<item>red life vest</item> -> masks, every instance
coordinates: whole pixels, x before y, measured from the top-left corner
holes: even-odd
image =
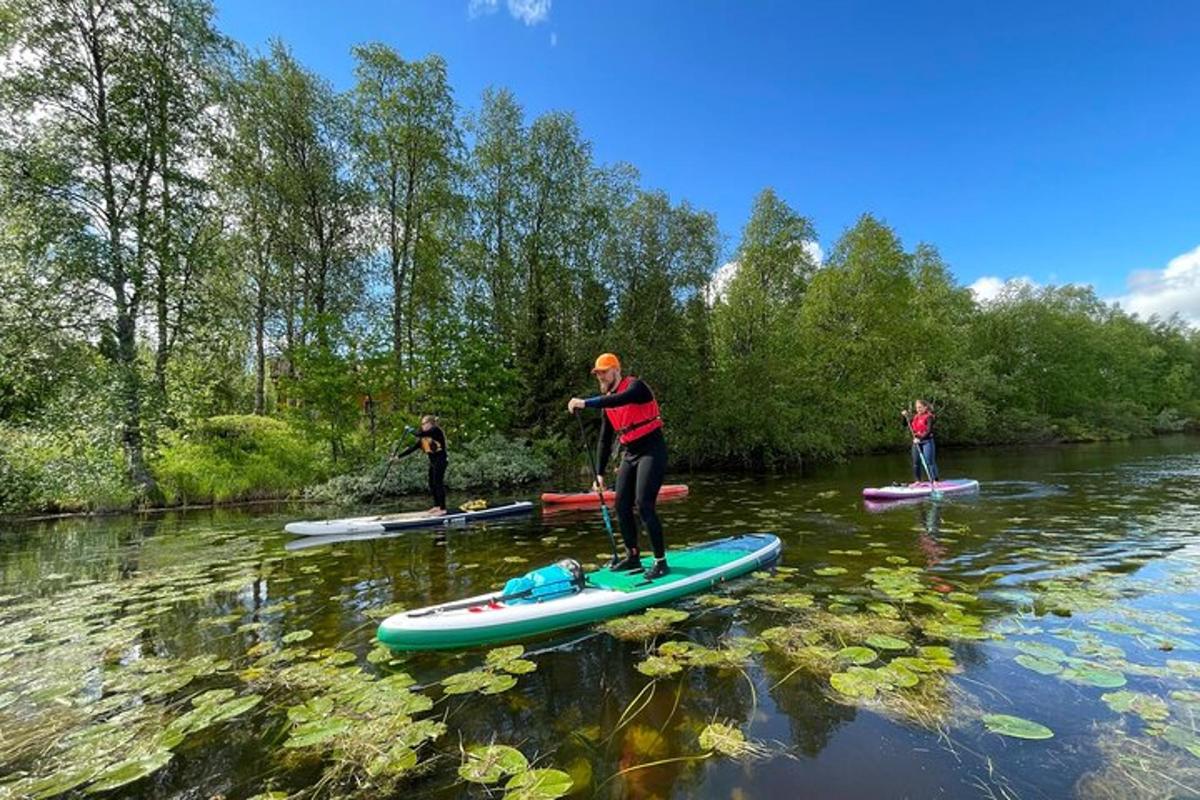
[[[604,410],[614,431],[618,434],[620,443],[626,445],[663,427],[656,398],[648,402],[621,406]],[[623,391],[628,388],[631,378],[627,376],[623,378],[615,389],[614,393]]]
[[[920,438],[925,438],[930,432],[932,426],[934,415],[930,412],[926,411],[915,416],[912,421],[911,428],[914,435]]]

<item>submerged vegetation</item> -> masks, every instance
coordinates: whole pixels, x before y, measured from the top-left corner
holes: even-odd
[[[362,499],[390,445],[421,412],[441,414],[453,451],[451,486],[493,486],[545,475],[547,460],[582,466],[564,399],[592,388],[585,368],[598,351],[617,351],[658,393],[676,464],[761,468],[905,444],[895,414],[900,404],[925,395],[939,410],[940,439],[951,444],[1116,438],[1193,429],[1200,418],[1200,339],[1178,320],[1136,319],[1083,288],[1010,285],[994,300],[980,304],[929,243],[904,243],[882,219],[866,214],[845,231],[825,231],[768,187],[757,196],[736,245],[726,253],[714,215],[644,183],[632,165],[600,163],[573,115],[561,110],[530,116],[505,88],[487,88],[479,99],[455,96],[452,66],[436,55],[408,60],[381,43],[355,47],[353,84],[339,92],[280,42],[251,53],[221,35],[208,0],[116,2],[5,0],[0,163],[0,511],[93,509],[286,495],[335,476],[316,496]],[[406,465],[385,488],[398,492],[416,489],[416,468]],[[96,71],[87,54],[103,52],[107,69]],[[819,232],[829,257],[813,258]]]

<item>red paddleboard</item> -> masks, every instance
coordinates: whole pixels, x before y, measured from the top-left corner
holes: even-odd
[[[541,495],[541,499],[544,504],[551,505],[598,506],[600,502],[597,492],[555,493],[545,493]],[[682,497],[688,494],[688,485],[663,485],[660,489],[658,496],[659,500]],[[611,504],[615,502],[616,494],[614,490],[607,490],[603,493],[605,502]]]

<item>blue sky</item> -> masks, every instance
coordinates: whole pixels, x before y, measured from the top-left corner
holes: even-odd
[[[599,161],[629,161],[640,169],[645,184],[715,212],[732,250],[756,192],[769,185],[815,223],[825,249],[863,212],[875,213],[896,228],[908,246],[924,240],[937,246],[963,283],[1021,277],[1040,283],[1085,282],[1142,312],[1180,310],[1200,320],[1200,2],[924,3],[666,2],[662,0],[343,0],[339,1],[217,0],[221,30],[254,48],[277,36],[290,44],[300,59],[343,89],[352,81],[351,45],[382,40],[409,58],[437,52],[447,59],[459,106],[472,109],[488,84],[510,87],[531,115],[555,108],[574,111]]]

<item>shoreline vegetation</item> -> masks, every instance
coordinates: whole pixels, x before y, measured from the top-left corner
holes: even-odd
[[[4,48],[17,54],[0,77],[0,497],[0,514],[155,507],[273,497],[363,498],[373,487],[391,443],[422,413],[439,414],[451,443],[450,487],[478,489],[536,480],[584,460],[565,399],[595,389],[586,370],[597,352],[612,351],[651,385],[662,403],[674,468],[767,471],[904,445],[897,411],[917,396],[931,400],[939,415],[939,443],[950,446],[1115,439],[1194,430],[1200,422],[1200,334],[1179,319],[1139,319],[1083,287],[1011,283],[992,301],[976,299],[929,242],[906,246],[885,220],[870,214],[823,240],[812,220],[769,187],[758,195],[734,247],[726,248],[714,214],[647,185],[630,163],[599,163],[572,113],[556,110],[530,118],[512,93],[496,86],[477,98],[456,97],[448,64],[435,54],[412,60],[377,42],[354,47],[354,82],[340,89],[302,64],[282,41],[255,53],[222,35],[205,0],[149,0],[146,13],[125,13],[123,4],[10,2]],[[423,484],[423,464],[401,464],[385,489],[405,493]]]
[[[423,465],[415,470],[412,459],[407,465],[396,465],[384,481],[385,465],[365,472],[343,474],[315,484],[283,490],[279,493],[221,499],[193,499],[153,506],[125,506],[64,508],[52,510],[17,510],[0,513],[0,521],[30,522],[81,517],[148,514],[255,506],[307,504],[313,505],[370,508],[385,502],[428,497]],[[556,477],[568,480],[577,473],[580,487],[584,485],[587,470],[579,459],[558,462],[530,453],[522,474],[508,467],[508,479],[474,470],[477,482],[448,480],[449,488],[460,493],[493,490],[507,491],[546,483]],[[1200,430],[1192,427],[1185,430],[1159,431],[1141,435],[1126,435],[1072,440],[1060,439],[951,446],[946,448],[949,453],[977,450],[1050,448],[1070,445],[1115,443],[1164,437],[1200,435]],[[683,468],[679,470],[669,468],[671,474],[711,474],[730,471],[719,467]],[[848,457],[904,452],[904,447],[888,447],[873,451],[854,454]],[[835,459],[805,464],[804,468],[833,463]],[[907,468],[907,462],[898,462],[899,475]],[[379,491],[374,503],[369,503],[377,486]]]

